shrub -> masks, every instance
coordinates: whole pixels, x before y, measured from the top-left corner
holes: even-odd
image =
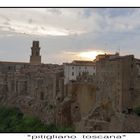
[[[60,127],[53,124],[47,125],[43,124],[39,119],[31,116],[24,116],[24,114],[17,108],[12,108],[0,107],[0,132],[74,132],[74,130],[75,129],[71,128]]]
[[[140,107],[136,107],[134,110],[135,113],[139,116],[140,116]]]

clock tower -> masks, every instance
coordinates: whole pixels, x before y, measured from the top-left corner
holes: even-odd
[[[36,65],[41,64],[41,59],[40,52],[39,41],[33,41],[33,43],[31,49],[30,63],[31,64],[35,64]]]

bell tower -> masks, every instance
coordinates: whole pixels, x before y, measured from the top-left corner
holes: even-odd
[[[41,64],[41,59],[40,52],[39,41],[33,41],[31,49],[30,63],[31,64],[35,64],[36,65]]]

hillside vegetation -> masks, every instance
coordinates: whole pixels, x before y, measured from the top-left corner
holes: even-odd
[[[55,126],[54,124],[48,125],[43,124],[38,118],[33,117],[29,116],[25,116],[20,110],[16,108],[12,108],[0,107],[0,132],[74,132],[74,129],[72,128],[67,128]]]

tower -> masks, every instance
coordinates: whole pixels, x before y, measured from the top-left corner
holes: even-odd
[[[41,64],[41,59],[40,52],[39,41],[33,41],[33,43],[31,49],[30,63],[31,64],[37,64],[35,65],[40,64]]]

